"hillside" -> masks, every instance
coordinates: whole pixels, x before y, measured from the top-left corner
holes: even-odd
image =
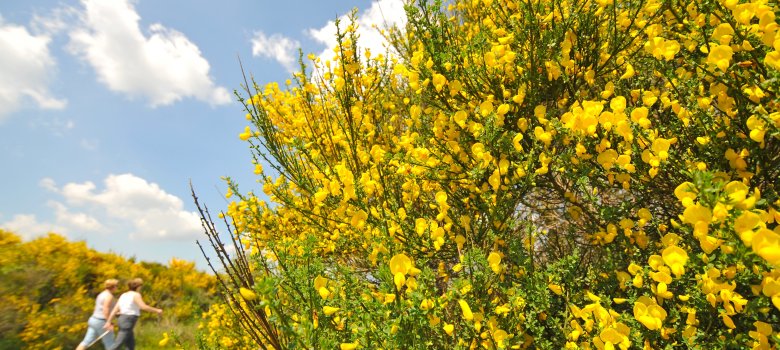
[[[166,310],[161,319],[148,314],[142,317],[138,333],[140,346],[146,338],[161,339],[162,333],[175,329],[179,338],[190,342],[194,337],[195,321],[211,302],[215,292],[215,281],[213,276],[196,270],[194,263],[173,258],[168,264],[141,262],[112,253],[102,253],[88,248],[85,242],[72,242],[59,235],[51,233],[46,236],[24,242],[14,233],[0,230],[0,289],[0,349],[74,349],[84,335],[87,325],[86,321],[92,311],[95,296],[101,291],[103,281],[109,278],[120,279],[120,292],[126,290],[125,283],[130,278],[139,277],[145,280],[143,294],[145,301]]]

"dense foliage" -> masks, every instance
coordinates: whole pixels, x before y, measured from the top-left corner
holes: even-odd
[[[74,349],[83,338],[87,327],[87,321],[93,310],[96,296],[103,288],[105,279],[114,278],[121,280],[116,296],[127,290],[125,282],[134,276],[145,280],[142,293],[146,301],[165,310],[162,320],[145,314],[140,324],[161,322],[163,326],[157,328],[165,330],[178,324],[199,318],[212,301],[215,290],[215,278],[195,269],[194,263],[176,259],[172,259],[167,266],[157,263],[139,262],[114,254],[97,252],[88,248],[84,242],[71,242],[61,236],[54,234],[24,242],[11,232],[0,230],[0,327],[0,349]],[[153,335],[155,344],[164,336],[159,333]]]
[[[334,62],[312,61],[285,86],[248,84],[244,102],[251,124],[240,136],[253,150],[255,170],[271,203],[229,181],[227,218],[238,254],[228,255],[222,243],[214,243],[225,264],[226,301],[212,309],[211,345],[217,347],[258,345],[264,348],[418,349],[485,348],[771,348],[780,344],[780,130],[780,37],[776,1],[713,0],[693,1],[627,0],[457,0],[443,4],[421,1],[407,7],[408,26],[387,32],[394,50],[386,55],[361,49],[354,25],[341,23]],[[259,162],[263,159],[274,168],[266,173]],[[219,237],[213,225],[207,226],[211,237]]]

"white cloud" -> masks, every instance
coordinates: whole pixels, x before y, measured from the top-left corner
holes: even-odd
[[[54,201],[50,201],[48,205],[55,210],[55,217],[57,223],[70,228],[75,232],[92,231],[99,231],[104,229],[103,225],[95,218],[85,213],[77,212],[71,212],[64,204]]]
[[[262,32],[258,31],[252,40],[252,54],[256,57],[260,56],[270,58],[277,61],[289,71],[294,71],[296,67],[297,56],[296,52],[300,47],[300,43],[293,39],[284,36],[280,34],[274,34],[269,37]]]
[[[0,224],[0,227],[8,231],[15,233],[25,240],[44,235],[51,232],[66,236],[67,229],[58,225],[38,221],[35,215],[27,214],[19,214],[14,216],[11,220]]]
[[[198,214],[184,209],[183,201],[178,197],[168,193],[156,184],[131,174],[108,175],[104,181],[104,188],[100,189],[93,182],[69,183],[59,187],[52,178],[44,178],[39,182],[39,186],[52,192],[61,195],[64,201],[49,200],[48,205],[53,211],[53,223],[40,222],[35,215],[25,214],[16,215],[9,221],[0,223],[0,227],[15,232],[25,238],[30,238],[52,232],[67,235],[83,235],[90,232],[105,235],[118,235],[140,240],[155,240],[164,239],[171,240],[199,238],[203,231]]]
[[[370,8],[358,14],[356,21],[358,28],[357,33],[359,37],[358,45],[363,49],[368,48],[375,54],[387,52],[387,43],[382,34],[383,29],[395,26],[403,27],[406,22],[406,17],[403,0],[379,0],[372,3]],[[274,59],[289,71],[297,70],[297,64],[299,42],[280,34],[275,34],[268,36],[262,32],[256,32],[252,41],[252,52],[254,57],[261,56]],[[326,25],[318,29],[312,28],[305,31],[308,36],[327,47],[318,55],[322,61],[332,60],[334,56],[334,49],[337,45],[335,21],[329,21]],[[343,30],[350,21],[348,15],[342,15],[340,19]]]
[[[38,182],[40,187],[48,190],[53,192],[57,192],[58,191],[54,180],[50,178],[44,178]]]
[[[369,49],[373,54],[384,53],[387,51],[387,43],[382,34],[381,29],[397,26],[402,29],[407,20],[404,8],[404,1],[400,0],[379,0],[373,2],[370,8],[360,13],[356,19],[358,40],[358,44],[361,49]],[[309,29],[308,34],[313,38],[327,47],[318,55],[322,61],[332,60],[335,55],[333,50],[338,44],[336,38],[336,26],[335,21],[329,21],[324,27],[317,29]],[[340,18],[342,29],[351,22],[348,16],[345,15]]]
[[[0,78],[0,122],[8,115],[22,107],[29,101],[34,102],[41,109],[63,109],[67,104],[66,100],[56,98],[49,92],[48,87],[52,72],[56,69],[56,63],[50,54],[48,46],[52,38],[46,35],[33,35],[25,27],[12,24],[5,24],[0,16]]]
[[[92,209],[96,215],[105,215],[104,220],[114,225],[129,224],[132,228],[131,237],[142,239],[190,239],[199,236],[202,230],[199,217],[196,213],[184,210],[182,199],[168,193],[158,186],[132,174],[122,174],[120,175],[109,175],[105,180],[105,187],[101,192],[93,182],[75,183],[68,183],[58,190],[51,179],[44,179],[41,184],[46,188],[53,189],[64,197],[67,204],[74,207],[84,207]],[[71,223],[75,220],[84,225],[93,225],[97,227],[97,220],[92,221],[88,218],[76,215],[70,215]]]
[[[33,31],[37,33],[43,33],[48,36],[53,36],[61,33],[67,31],[70,26],[78,19],[79,14],[77,9],[69,6],[62,6],[50,9],[43,15],[39,13],[33,13],[30,26]]]
[[[187,97],[193,97],[213,105],[231,103],[231,96],[225,88],[216,86],[209,74],[210,66],[207,60],[203,58],[198,47],[183,34],[160,24],[153,24],[148,28],[149,36],[145,36],[139,26],[140,17],[131,2],[127,0],[107,1],[103,0],[81,0],[85,10],[81,17],[81,24],[70,31],[70,50],[93,67],[100,81],[114,91],[126,94],[132,97],[141,97],[147,99],[152,106],[168,105]]]

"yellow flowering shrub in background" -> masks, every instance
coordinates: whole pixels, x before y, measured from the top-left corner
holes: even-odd
[[[226,339],[263,348],[417,349],[438,348],[483,348],[610,349],[683,347],[770,349],[780,343],[780,131],[779,101],[780,37],[774,1],[470,0],[442,3],[421,1],[407,6],[408,25],[386,31],[393,48],[385,54],[362,49],[353,23],[339,25],[334,61],[324,63],[312,55],[285,86],[274,83],[261,87],[251,80],[242,99],[251,125],[239,136],[251,146],[254,168],[268,201],[228,180],[231,201],[224,216],[236,254],[228,254],[213,221],[203,212],[208,234],[221,258],[226,301],[214,313],[217,321],[230,311],[232,322],[218,324],[203,346],[216,346]]]
[[[74,349],[83,338],[87,327],[87,321],[93,310],[95,297],[103,288],[103,283],[106,279],[115,278],[121,281],[115,297],[127,290],[126,281],[134,277],[141,277],[144,281],[143,298],[151,304],[162,308],[166,311],[162,320],[150,315],[145,315],[140,322],[162,324],[161,328],[177,326],[189,322],[198,318],[214,299],[216,278],[195,269],[194,263],[173,258],[167,265],[155,263],[140,262],[110,253],[100,253],[88,248],[84,242],[70,242],[66,238],[52,233],[46,236],[23,242],[14,233],[0,230],[0,323],[0,349]],[[178,334],[179,338],[187,337],[194,343],[196,332],[193,325],[192,334]],[[145,338],[141,336],[139,346],[145,346]],[[145,334],[157,338],[163,334]]]

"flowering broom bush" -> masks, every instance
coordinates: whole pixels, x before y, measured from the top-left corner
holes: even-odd
[[[780,113],[777,94],[780,87],[780,36],[776,16],[780,7],[773,1],[472,0],[408,4],[406,27],[386,32],[394,50],[384,55],[362,49],[353,24],[340,24],[334,61],[325,63],[312,56],[285,86],[248,84],[243,101],[250,124],[240,136],[253,150],[253,164],[265,195],[239,192],[238,185],[228,180],[230,203],[223,217],[230,228],[230,241],[225,243],[205,211],[202,218],[222,263],[225,300],[212,311],[211,332],[203,346],[231,347],[352,349],[505,348],[775,348],[780,342]],[[230,244],[236,245],[236,254],[226,254]],[[263,170],[261,160],[274,169]]]
[[[142,331],[137,341],[140,347],[160,336],[161,329],[169,330],[174,327],[177,332],[176,341],[180,342],[195,338],[195,330],[189,326],[216,297],[215,277],[196,269],[195,263],[173,258],[166,265],[149,262],[136,262],[134,258],[128,258],[112,253],[101,253],[87,247],[85,242],[75,242],[53,233],[27,241],[22,241],[21,237],[11,232],[0,229],[0,319],[0,349],[59,350],[76,348],[82,340],[87,329],[87,320],[94,310],[95,296],[103,290],[105,279],[120,278],[121,284],[115,296],[127,290],[125,281],[136,276],[143,278],[146,283],[143,294],[147,301],[166,310],[162,319],[145,315],[138,323],[157,334]]]

